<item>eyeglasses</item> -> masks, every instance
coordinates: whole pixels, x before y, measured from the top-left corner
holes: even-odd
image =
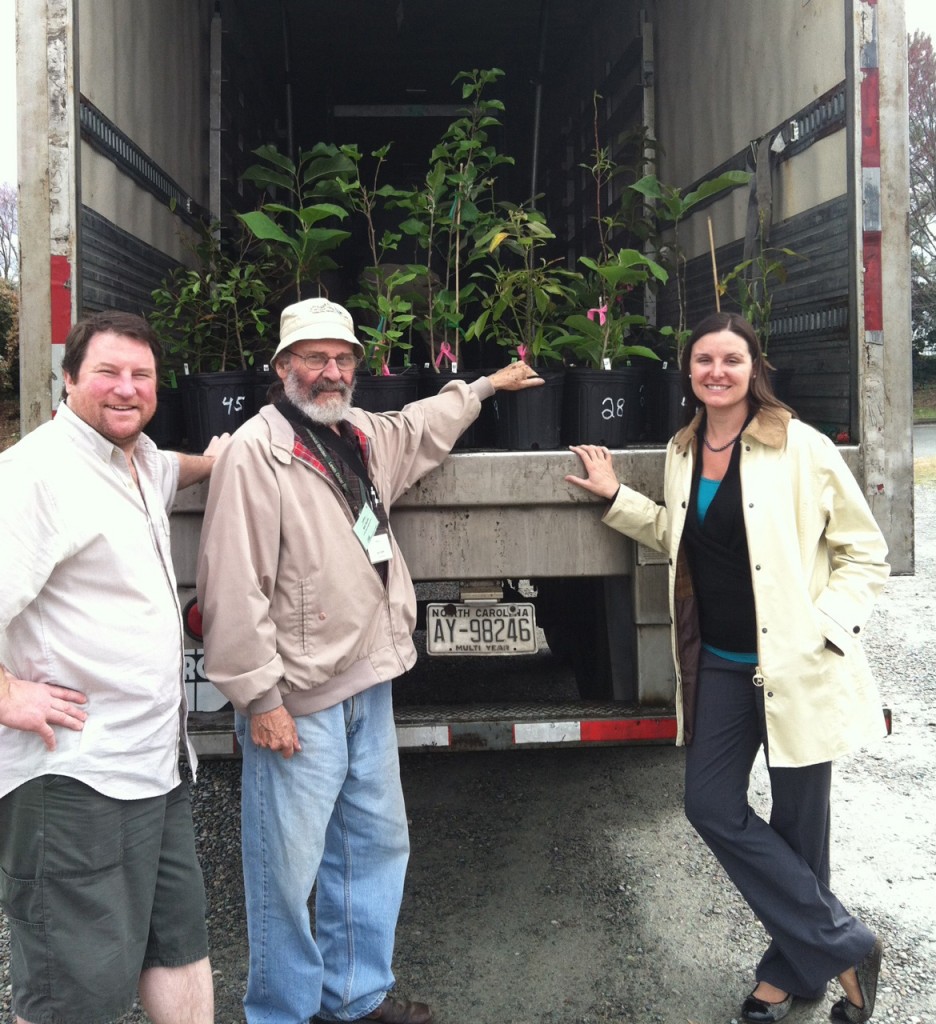
[[[336,356],[329,356],[321,352],[314,352],[304,355],[293,352],[289,352],[291,356],[301,360],[310,371],[323,371],[332,359],[340,372],[346,372],[354,369],[360,364],[360,358],[355,354],[348,352],[344,352]]]

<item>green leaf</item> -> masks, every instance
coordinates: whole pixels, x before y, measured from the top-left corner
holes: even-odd
[[[293,241],[283,230],[280,226],[265,213],[261,211],[253,211],[245,214],[238,214],[238,219],[242,221],[256,238],[263,240],[269,240],[291,245]]]
[[[657,361],[661,361],[659,355],[648,347],[641,345],[628,345],[626,348],[626,355],[629,357],[634,355]]]
[[[356,170],[354,161],[343,154],[337,154],[316,159],[308,163],[303,169],[302,184],[306,186],[323,178],[335,178],[353,176]]]
[[[663,193],[661,185],[655,175],[646,175],[630,186],[631,189],[641,194],[650,199],[654,199],[658,200],[663,198]]]
[[[602,341],[602,329],[597,320],[594,321],[582,314],[573,314],[565,319],[566,325],[575,330],[580,334],[588,338],[595,338]]]
[[[294,186],[294,180],[291,175],[280,174],[275,170],[258,165],[254,165],[243,171],[242,178],[258,186],[270,186],[282,188],[291,191]]]
[[[333,216],[343,220],[348,216],[348,211],[334,204],[328,203],[322,203],[302,208],[298,212],[299,217],[303,225],[307,227]]]
[[[253,154],[277,166],[291,174],[295,172],[295,165],[289,157],[280,153],[278,149],[273,145],[269,144],[265,144],[253,150]]]
[[[403,233],[409,236],[416,236],[422,233],[425,229],[425,225],[423,221],[417,218],[408,218],[400,223],[399,228]]]
[[[351,233],[340,229],[310,228],[303,232],[301,238],[305,251],[325,250],[334,249],[342,242],[351,237]]]
[[[715,178],[702,182],[698,188],[684,197],[683,202],[684,211],[687,211],[706,198],[731,188],[744,184],[748,184],[753,176],[750,172],[742,171],[729,171]]]

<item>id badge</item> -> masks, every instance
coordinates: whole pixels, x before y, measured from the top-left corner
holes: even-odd
[[[388,561],[392,558],[392,551],[389,533],[382,532],[375,535],[372,539],[368,547],[368,554],[372,564]]]
[[[364,549],[369,552],[371,544],[377,531],[379,524],[378,518],[369,505],[364,505],[352,530]]]

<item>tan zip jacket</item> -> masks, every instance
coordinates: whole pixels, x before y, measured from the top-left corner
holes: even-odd
[[[242,713],[256,714],[284,705],[295,716],[316,712],[407,671],[417,659],[412,636],[417,611],[413,584],[391,530],[391,553],[386,588],[354,533],[351,509],[338,488],[323,474],[294,455],[294,429],[273,406],[267,406],[238,430],[213,469],[198,559],[197,586],[204,625],[206,674]],[[443,461],[460,435],[479,415],[481,400],[494,393],[486,377],[467,385],[452,381],[436,396],[409,405],[404,411],[377,415],[354,409],[348,418],[369,440],[368,470],[386,509],[417,480]]]
[[[758,630],[758,671],[763,680],[770,763],[776,767],[804,766],[831,760],[877,740],[885,731],[881,700],[860,643],[860,635],[888,573],[885,541],[850,470],[830,440],[784,412],[761,412],[742,434],[740,477]],[[640,542],[670,555],[669,597],[677,680],[678,744],[691,743],[700,641],[694,596],[682,539],[690,493],[700,416],[671,440],[666,451],[663,506],[623,486],[602,521]]]

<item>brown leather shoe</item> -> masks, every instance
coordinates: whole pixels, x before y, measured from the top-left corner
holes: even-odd
[[[384,1024],[431,1024],[433,1018],[430,1007],[424,1003],[395,999],[388,995],[383,1001],[373,1012],[362,1019],[380,1021]]]

